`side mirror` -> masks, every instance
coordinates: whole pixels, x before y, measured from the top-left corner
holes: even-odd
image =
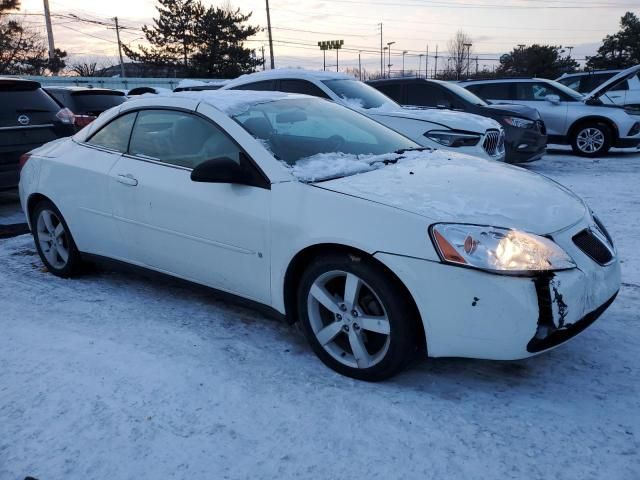
[[[244,161],[240,164],[228,157],[219,157],[202,162],[191,171],[191,180],[195,182],[212,183],[221,183],[254,186],[264,188],[269,188],[268,183],[256,170],[245,166]]]
[[[558,95],[552,94],[550,94],[545,96],[545,100],[553,104],[560,104],[560,98]]]

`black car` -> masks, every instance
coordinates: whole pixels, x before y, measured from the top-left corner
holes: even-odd
[[[19,179],[19,163],[21,155],[48,142],[58,138],[73,135],[76,131],[72,112],[62,107],[42,89],[40,83],[34,81],[0,77],[0,189],[7,189],[17,186]]]
[[[398,78],[369,81],[368,84],[377,89],[402,105],[409,106],[449,109],[457,110],[492,118],[499,122],[503,126],[506,136],[506,161],[510,163],[530,162],[540,159],[546,151],[547,137],[545,126],[537,110],[526,106],[489,104],[472,93],[456,84],[443,81],[418,78]]]
[[[101,113],[111,108],[122,104],[127,98],[123,91],[101,88],[79,87],[44,87],[44,90],[63,106],[68,108],[74,113],[76,125],[79,129],[92,122]]]

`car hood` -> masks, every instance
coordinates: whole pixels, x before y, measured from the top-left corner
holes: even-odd
[[[640,70],[640,65],[636,65],[625,70],[619,73],[590,92],[586,94],[583,101],[587,102],[591,100],[596,100],[605,94],[620,82],[630,78],[637,74]]]
[[[375,118],[384,117],[390,117],[411,119],[425,121],[441,125],[450,129],[483,133],[490,129],[501,129],[500,125],[493,119],[473,114],[448,110],[440,109],[408,108],[398,108],[394,109],[374,109],[362,110],[362,112]]]
[[[484,113],[488,115],[498,116],[505,117],[503,116],[513,115],[532,120],[537,120],[541,118],[539,112],[534,108],[525,105],[505,104],[490,104],[490,105],[482,107]]]
[[[376,170],[313,184],[317,187],[382,204],[420,215],[432,222],[455,222],[488,225],[518,229],[542,235],[554,232],[574,224],[582,219],[588,211],[585,203],[568,189],[543,176],[521,168],[465,155],[439,151],[428,152]]]

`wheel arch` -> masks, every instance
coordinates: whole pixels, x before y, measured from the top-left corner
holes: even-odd
[[[290,325],[298,322],[298,317],[296,296],[300,278],[306,266],[314,259],[320,256],[338,253],[348,254],[358,258],[365,258],[385,272],[402,290],[413,311],[418,335],[418,347],[426,347],[426,336],[420,312],[414,299],[409,290],[399,277],[387,266],[372,255],[355,247],[332,243],[322,243],[308,246],[297,253],[291,260],[285,272],[283,294],[286,320]]]
[[[26,205],[27,209],[27,220],[31,229],[33,229],[32,221],[32,217],[33,211],[36,205],[40,202],[44,200],[48,201],[55,205],[55,203],[48,197],[41,193],[37,192],[29,195]]]
[[[591,123],[602,123],[606,125],[610,130],[613,136],[612,143],[614,143],[618,140],[620,135],[619,130],[615,122],[610,119],[609,118],[597,115],[591,115],[575,120],[568,130],[568,138],[571,140],[576,133],[577,129],[583,125]]]

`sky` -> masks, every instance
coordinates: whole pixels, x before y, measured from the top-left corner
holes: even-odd
[[[344,49],[339,52],[339,69],[358,66],[359,52],[363,67],[370,71],[380,69],[380,22],[383,30],[383,43],[395,42],[391,47],[393,70],[401,70],[404,50],[405,70],[425,69],[424,57],[418,55],[429,49],[429,69],[433,70],[435,50],[437,46],[442,66],[447,43],[457,30],[462,30],[472,38],[471,57],[478,56],[480,68],[497,64],[498,57],[520,44],[541,43],[574,47],[571,55],[577,59],[594,54],[603,37],[618,30],[620,17],[628,10],[640,15],[640,2],[631,0],[379,0],[270,0],[276,67],[323,68],[323,56],[317,45],[320,40],[344,39]],[[154,0],[111,0],[104,2],[81,0],[48,0],[52,14],[74,14],[80,17],[108,22],[117,15],[121,24],[128,28],[122,31],[122,41],[130,45],[144,42],[140,26],[151,23],[156,13]],[[53,17],[53,27],[56,47],[67,51],[72,59],[94,59],[106,63],[113,63],[117,57],[116,31],[105,26]],[[265,28],[246,44],[259,51],[264,45],[268,63],[268,48],[265,0],[237,0],[230,3],[244,12],[253,12],[251,22]],[[36,28],[43,28],[43,0],[22,0],[21,12],[27,13],[24,19]],[[327,54],[327,68],[335,69],[335,50]],[[223,1],[203,0],[205,5],[221,5]]]

